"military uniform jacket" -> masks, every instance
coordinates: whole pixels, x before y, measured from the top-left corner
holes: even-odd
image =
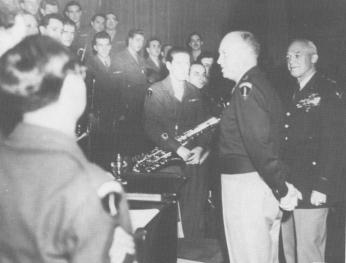
[[[150,138],[163,150],[174,152],[182,145],[174,138],[193,128],[207,119],[205,112],[202,107],[202,102],[200,94],[197,88],[185,81],[185,91],[181,102],[175,98],[169,75],[167,78],[150,86],[150,91],[146,97],[144,108],[145,112],[145,129]],[[194,144],[189,147],[190,148],[198,145],[204,147],[208,142],[209,136],[206,134],[200,136]]]
[[[32,125],[20,123],[0,147],[0,262],[4,263],[17,262],[35,263],[46,262],[71,262],[75,263],[96,262],[109,262],[108,252],[111,245],[114,229],[120,223],[127,231],[131,230],[126,200],[121,198],[118,216],[112,217],[103,209],[101,201],[97,193],[100,186],[113,179],[105,172],[88,162],[73,139],[57,131]]]
[[[256,66],[245,74],[234,88],[230,104],[223,112],[220,124],[220,136],[219,145],[220,165],[221,173],[231,174],[234,173],[243,173],[257,171],[260,175],[273,191],[274,195],[278,198],[286,195],[287,191],[285,180],[288,172],[287,168],[281,160],[279,155],[280,135],[280,130],[283,118],[283,114],[280,101],[277,95],[274,91],[264,75]]]
[[[290,181],[303,193],[303,200],[300,204],[300,207],[315,207],[310,204],[311,191],[315,190],[327,195],[327,201],[332,201],[338,199],[338,192],[337,187],[340,177],[340,171],[343,160],[341,151],[344,146],[345,135],[344,122],[345,115],[341,100],[337,95],[335,84],[331,81],[323,77],[318,73],[316,73],[301,91],[296,92],[286,113],[286,120],[284,126],[284,134],[283,138],[284,144],[283,153],[285,162],[290,166],[291,172]]]

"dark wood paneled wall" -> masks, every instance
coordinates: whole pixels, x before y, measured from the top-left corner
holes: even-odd
[[[112,10],[117,13],[120,19],[119,29],[121,30],[121,36],[125,37],[129,29],[138,27],[144,29],[148,37],[153,36],[159,37],[163,43],[171,43],[175,45],[185,45],[188,34],[194,31],[200,32],[204,38],[205,45],[205,49],[212,50],[217,50],[218,45],[220,40],[227,28],[228,18],[231,12],[232,1],[228,0],[103,0],[103,6],[104,10]]]

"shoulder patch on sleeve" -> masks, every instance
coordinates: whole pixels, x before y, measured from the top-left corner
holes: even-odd
[[[100,186],[97,192],[98,195],[101,200],[104,210],[112,216],[118,215],[117,214],[118,208],[121,197],[123,193],[122,187],[119,182],[113,181],[110,181],[106,182]]]
[[[240,93],[242,97],[247,98],[250,94],[252,90],[253,86],[253,84],[249,82],[244,82],[239,85]]]
[[[153,92],[152,88],[148,88],[146,94],[148,97],[152,96]]]

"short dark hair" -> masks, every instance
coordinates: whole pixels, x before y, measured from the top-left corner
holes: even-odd
[[[113,11],[109,11],[105,13],[105,17],[108,15],[114,15],[116,19],[116,21],[120,22],[119,21],[118,15],[114,12]]]
[[[41,9],[43,9],[48,5],[53,5],[58,7],[59,9],[59,4],[57,0],[42,0],[40,6]]]
[[[167,62],[172,62],[173,60],[174,55],[178,53],[185,53],[190,56],[190,54],[187,49],[180,47],[172,47],[172,48],[168,53],[166,59]]]
[[[213,52],[209,51],[204,51],[198,56],[198,60],[196,61],[201,62],[203,58],[211,58],[215,60],[215,54],[214,56]]]
[[[101,17],[105,19],[106,19],[105,15],[102,13],[96,13],[98,14],[94,14],[91,19],[91,22],[94,22],[95,21],[97,17]]]
[[[148,48],[149,47],[151,42],[156,41],[158,41],[161,45],[161,40],[157,37],[152,37],[148,39],[146,43],[145,48]]]
[[[76,24],[70,19],[66,17],[65,17],[63,21],[63,25],[70,25],[74,27],[75,28],[76,28]]]
[[[72,6],[78,6],[80,10],[82,10],[82,6],[81,5],[78,1],[72,0],[73,1],[68,1],[70,2],[66,3],[64,10],[64,14],[65,13],[67,12],[69,7]]]
[[[135,38],[133,37],[136,35],[142,35],[144,37],[145,35],[143,30],[141,29],[131,29],[131,31],[130,29],[126,40],[126,44],[128,47],[129,39]]]
[[[0,59],[0,114],[14,116],[18,122],[24,113],[34,111],[50,104],[57,100],[60,94],[61,88],[68,71],[75,69],[77,63],[70,51],[57,41],[47,36],[34,35],[26,38],[14,47],[6,52]],[[49,66],[53,58],[61,57],[67,60],[57,72]]]
[[[52,13],[54,14],[49,14],[45,16],[41,19],[40,25],[46,27],[49,23],[51,19],[55,19],[59,21],[63,24],[64,22],[64,18],[60,14]]]
[[[196,35],[201,39],[199,40],[203,41],[202,35],[199,33],[195,31],[191,33],[190,33],[187,40],[187,46],[191,40],[192,36]]]
[[[97,32],[94,36],[92,42],[92,46],[93,46],[96,44],[96,40],[99,39],[108,39],[111,43],[111,38],[109,34],[107,32],[103,31],[99,32]]]

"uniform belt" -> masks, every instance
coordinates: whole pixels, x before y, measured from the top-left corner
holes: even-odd
[[[221,173],[230,174],[235,174],[253,172],[256,171],[251,162],[248,158],[238,157],[228,157],[226,158],[221,158],[219,163],[220,171]]]

